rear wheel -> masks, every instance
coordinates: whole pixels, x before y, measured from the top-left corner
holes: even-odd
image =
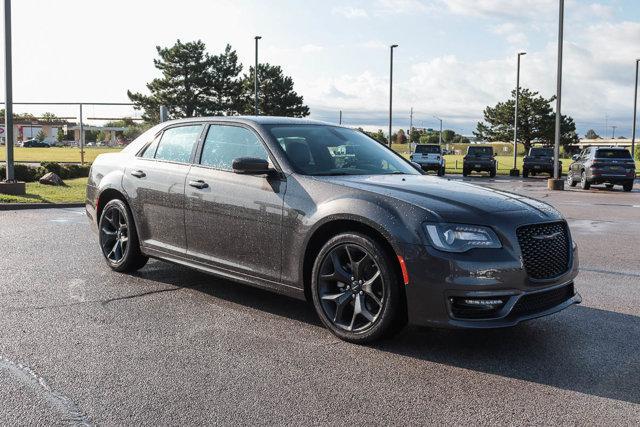
[[[623,189],[625,192],[629,192],[632,191],[634,183],[634,182],[632,179],[631,181],[625,182],[623,185]]]
[[[580,183],[581,189],[586,190],[590,189],[590,184],[586,176],[586,172],[583,170],[581,173],[581,179]]]
[[[523,170],[522,174],[523,178],[528,178],[529,174],[529,171],[527,169],[523,169]]]
[[[393,261],[381,245],[366,235],[354,233],[342,233],[330,239],[319,252],[313,266],[311,287],[314,306],[324,325],[340,338],[350,342],[362,344],[371,342],[396,331],[396,326],[402,313],[400,282],[393,266]]]
[[[462,171],[463,177],[465,177],[469,175],[469,171],[467,169],[463,168],[463,173]]]
[[[141,268],[147,263],[148,258],[141,253],[139,245],[138,237],[132,215],[127,205],[121,199],[115,199],[108,202],[105,206],[102,212],[99,223],[99,242],[104,257],[109,267],[118,272],[131,272]]]
[[[495,168],[491,170],[489,174],[491,178],[495,177],[497,172],[497,171]]]

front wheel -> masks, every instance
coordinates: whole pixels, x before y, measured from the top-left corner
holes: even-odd
[[[361,344],[369,343],[395,332],[402,310],[400,281],[394,267],[393,260],[379,243],[365,235],[354,233],[343,233],[332,238],[324,245],[317,256],[313,267],[311,288],[314,307],[324,325],[340,338],[346,341]]]
[[[575,187],[576,186],[578,182],[574,179],[572,170],[567,173],[566,181],[568,186],[573,187]]]
[[[529,171],[527,169],[523,169],[523,170],[522,174],[523,178],[528,178],[529,174]]]
[[[496,176],[497,172],[497,170],[496,169],[492,169],[489,174],[490,177],[493,178]]]
[[[623,191],[628,192],[632,191],[634,183],[634,182],[632,179],[631,181],[625,182],[623,185]]]
[[[443,176],[445,175],[445,168],[444,166],[440,166],[438,170],[437,175],[442,177]]]
[[[110,268],[119,272],[130,272],[135,271],[143,267],[149,259],[141,253],[139,245],[138,237],[132,215],[128,207],[122,200],[115,199],[108,202],[105,206],[102,212],[99,223],[99,240],[103,255]]]

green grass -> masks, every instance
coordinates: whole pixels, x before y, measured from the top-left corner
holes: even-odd
[[[36,163],[43,162],[67,162],[80,163],[81,159],[80,153],[80,149],[76,147],[62,147],[40,148],[34,148],[14,147],[14,160],[20,162],[32,162]],[[98,155],[103,153],[118,152],[123,148],[99,147],[85,147],[85,163],[92,163]],[[0,161],[6,161],[6,150],[1,146],[0,153]]]
[[[26,195],[22,196],[17,196],[0,194],[0,203],[76,203],[85,201],[87,178],[78,178],[74,179],[65,180],[66,186],[53,186],[45,185],[35,182],[26,184]]]

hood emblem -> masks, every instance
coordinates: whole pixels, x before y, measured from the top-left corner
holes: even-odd
[[[562,232],[560,231],[554,233],[546,235],[536,235],[531,237],[537,240],[549,240],[554,239],[559,236],[562,235]]]

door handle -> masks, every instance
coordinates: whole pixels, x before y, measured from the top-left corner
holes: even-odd
[[[131,171],[131,175],[138,178],[142,178],[146,176],[146,174],[141,170],[133,170],[135,171]]]
[[[209,187],[207,183],[202,180],[197,180],[195,181],[189,181],[189,185],[195,188],[199,189],[203,189]]]

